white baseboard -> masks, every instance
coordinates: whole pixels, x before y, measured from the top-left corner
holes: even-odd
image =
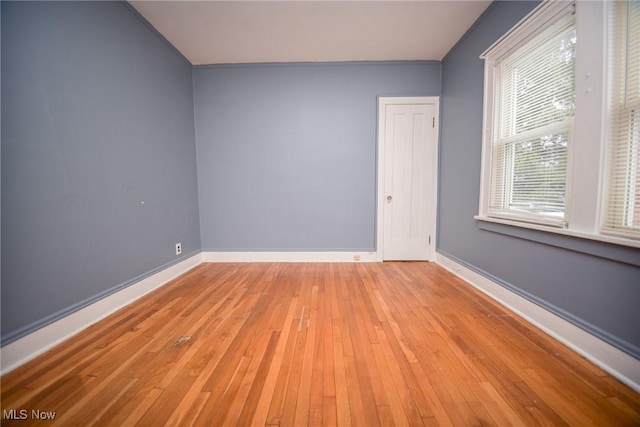
[[[4,374],[16,368],[83,330],[148,293],[164,285],[175,278],[202,263],[202,257],[200,253],[141,280],[90,305],[72,313],[4,346],[0,350],[0,358],[1,374]]]
[[[377,252],[368,252],[346,251],[344,252],[202,252],[203,262],[375,262],[379,261]]]
[[[640,361],[635,358],[551,312],[505,288],[497,283],[466,267],[438,252],[436,262],[451,272],[543,331],[578,353],[615,377],[636,391],[640,392]]]

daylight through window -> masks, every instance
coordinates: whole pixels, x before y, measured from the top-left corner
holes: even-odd
[[[531,39],[507,55],[496,59],[494,63],[494,74],[492,156],[490,181],[489,215],[502,216],[562,225],[564,221],[568,146],[571,142],[571,134],[575,105],[575,60],[576,34],[574,18],[570,12],[539,32]]]
[[[640,248],[640,0],[602,2],[547,0],[542,3],[481,55],[485,66],[482,162],[479,211],[476,219]]]

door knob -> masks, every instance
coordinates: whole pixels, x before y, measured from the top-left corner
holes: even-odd
[[[388,202],[392,201],[392,196],[390,195],[389,194],[386,198],[386,199]]]

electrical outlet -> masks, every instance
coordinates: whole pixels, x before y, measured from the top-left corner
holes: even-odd
[[[176,255],[180,255],[182,252],[182,248],[181,243],[176,243],[175,247]]]
[[[354,255],[353,260],[354,258],[355,263],[356,262],[360,261],[360,255]]]

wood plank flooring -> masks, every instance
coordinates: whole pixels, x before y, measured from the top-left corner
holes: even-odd
[[[551,426],[640,426],[640,395],[576,354],[501,307],[434,263],[279,264],[275,263],[202,264],[171,283],[118,312],[43,355],[1,378],[2,425],[160,426],[189,425],[293,426],[340,425],[371,426],[410,425],[441,426]],[[37,410],[56,419],[39,420]]]

